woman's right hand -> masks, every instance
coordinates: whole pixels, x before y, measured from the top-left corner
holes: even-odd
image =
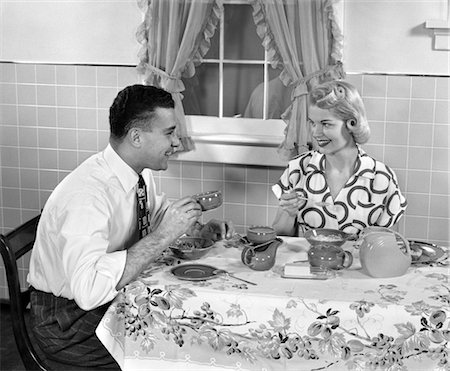
[[[302,199],[299,198],[297,193],[294,191],[290,191],[292,192],[282,194],[280,199],[279,202],[280,207],[287,213],[292,217],[294,217],[297,215],[298,211],[306,202],[306,200]]]

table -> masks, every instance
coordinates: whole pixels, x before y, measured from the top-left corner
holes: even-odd
[[[97,335],[124,370],[314,370],[449,370],[450,354],[450,295],[449,282],[450,270],[446,262],[423,266],[411,266],[403,277],[376,279],[362,274],[356,248],[348,241],[344,248],[352,251],[357,259],[349,269],[338,272],[335,278],[322,281],[316,280],[284,279],[280,277],[284,264],[296,260],[308,250],[308,243],[302,238],[282,237],[284,242],[278,249],[274,269],[261,272],[251,270],[240,261],[241,248],[229,247],[229,243],[221,242],[197,263],[208,264],[233,273],[237,276],[256,283],[256,287],[226,276],[198,282],[182,281],[173,276],[170,264],[179,263],[167,254],[157,266],[145,272],[135,281],[126,286],[115,299],[96,330]]]

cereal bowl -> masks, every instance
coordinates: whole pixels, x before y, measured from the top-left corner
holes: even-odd
[[[338,247],[343,245],[351,236],[347,233],[339,230],[334,229],[320,228],[314,228],[316,229],[311,229],[305,232],[304,236],[307,241],[313,246],[326,245],[330,245]]]
[[[202,211],[205,211],[213,209],[218,207],[222,205],[223,200],[222,196],[222,192],[219,190],[214,190],[216,191],[211,191],[197,194],[192,196],[200,205],[202,209]]]
[[[209,252],[215,243],[211,240],[198,237],[181,237],[176,240],[169,247],[175,256],[181,259],[191,260],[195,260],[207,254],[208,250]]]

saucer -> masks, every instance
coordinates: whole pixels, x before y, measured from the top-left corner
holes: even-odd
[[[410,247],[414,245],[414,246],[420,248],[423,252],[421,256],[417,259],[413,260],[411,264],[425,264],[437,262],[444,260],[448,257],[448,252],[441,247],[434,244],[422,241],[410,240],[409,239]]]
[[[195,281],[199,281],[208,280],[217,277],[217,273],[219,270],[215,267],[203,264],[182,264],[184,265],[179,265],[171,269],[171,273],[178,278],[182,280]]]

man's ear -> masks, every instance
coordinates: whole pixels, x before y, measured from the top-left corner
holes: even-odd
[[[141,132],[139,128],[134,127],[129,130],[127,134],[128,140],[129,140],[131,145],[135,147],[140,147],[141,145],[142,138],[141,136]]]

